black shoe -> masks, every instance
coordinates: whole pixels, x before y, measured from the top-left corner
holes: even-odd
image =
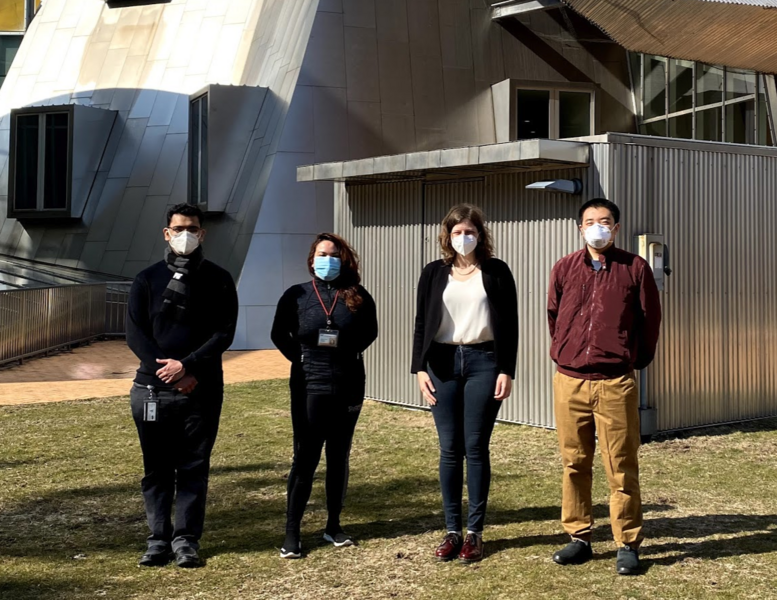
[[[338,528],[337,530],[327,530],[324,534],[323,539],[328,542],[333,544],[336,547],[346,547],[355,545],[354,539],[349,535],[345,533],[342,529]]]
[[[201,567],[203,563],[195,549],[190,546],[183,546],[175,549],[176,565],[182,568],[196,568]]]
[[[302,551],[300,537],[299,533],[290,532],[292,533],[287,533],[284,543],[280,551],[281,558],[290,559],[299,559],[302,555]]]
[[[562,549],[553,554],[553,561],[561,565],[565,565],[582,564],[592,559],[593,554],[590,543],[575,539]]]
[[[149,567],[154,567],[163,566],[169,563],[172,557],[170,546],[150,546],[138,562],[138,566]]]
[[[625,545],[617,550],[616,570],[619,575],[634,575],[639,573],[640,569],[640,565],[638,551],[626,545]]]

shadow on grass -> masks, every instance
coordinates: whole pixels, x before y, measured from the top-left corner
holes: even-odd
[[[49,577],[43,578],[31,576],[13,578],[12,580],[0,580],[0,598],[11,600],[58,600],[72,593],[74,587],[73,582],[64,580],[53,580]]]
[[[643,571],[647,571],[654,566],[669,566],[690,559],[700,559],[713,560],[734,556],[763,554],[777,552],[777,515],[752,515],[718,514],[712,515],[649,519],[645,521],[646,545],[641,549]],[[651,538],[696,538],[730,534],[754,532],[749,535],[723,539],[708,539],[690,542],[651,543]],[[617,551],[613,550],[608,552],[596,555],[596,559],[614,559]],[[656,556],[665,554],[669,556]]]
[[[652,441],[655,442],[702,437],[725,436],[734,433],[743,433],[766,432],[777,431],[777,418],[773,417],[722,425],[715,425],[707,427],[663,433],[659,433],[653,436]]]

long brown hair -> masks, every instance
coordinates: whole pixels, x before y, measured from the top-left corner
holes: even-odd
[[[330,283],[342,293],[347,307],[352,312],[356,312],[363,302],[359,289],[361,279],[359,271],[359,258],[357,254],[344,238],[332,233],[320,233],[316,237],[310,248],[308,259],[309,272],[315,280],[314,259],[317,246],[324,241],[330,241],[336,246],[341,262],[340,276]]]
[[[479,263],[483,263],[494,256],[493,245],[489,229],[485,225],[483,212],[477,207],[469,204],[461,204],[452,208],[441,223],[441,229],[438,239],[445,264],[453,263],[456,253],[452,246],[450,234],[454,226],[466,220],[470,220],[479,232],[477,247],[474,252]]]

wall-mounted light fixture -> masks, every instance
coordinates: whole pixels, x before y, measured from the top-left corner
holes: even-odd
[[[581,194],[583,189],[583,182],[579,179],[576,178],[571,180],[567,180],[563,179],[555,180],[540,181],[527,185],[526,189],[550,191],[577,195]]]

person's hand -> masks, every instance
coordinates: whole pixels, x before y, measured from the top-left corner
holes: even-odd
[[[427,402],[432,406],[436,405],[436,398],[433,396],[436,391],[430,377],[426,371],[418,371],[417,377],[420,390]]]
[[[190,394],[194,390],[198,383],[198,382],[194,376],[190,374],[186,374],[180,379],[176,383],[174,387],[180,392],[184,394]]]
[[[512,388],[512,380],[510,376],[505,374],[500,374],[498,377],[494,396],[496,400],[502,401],[510,396]]]
[[[168,384],[180,380],[185,374],[185,369],[180,361],[173,359],[157,359],[157,363],[165,365],[156,372],[156,374],[164,383]]]

